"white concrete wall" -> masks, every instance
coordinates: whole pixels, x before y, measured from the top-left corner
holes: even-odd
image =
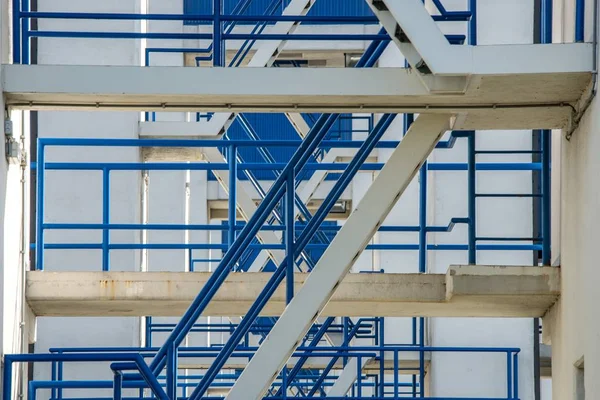
[[[39,335],[35,352],[47,352],[50,347],[115,346],[140,346],[139,318],[39,318]],[[100,222],[102,217],[102,195],[101,176],[99,172],[47,172],[46,211],[45,222]],[[39,64],[140,65],[139,43],[133,40],[44,39],[39,40]],[[51,137],[137,138],[138,113],[50,112],[39,112],[39,137]],[[139,172],[112,172],[111,176],[110,221],[114,223],[139,223],[141,219],[141,181]],[[46,161],[118,161],[139,162],[139,151],[134,148],[109,149],[105,148],[48,148]],[[140,2],[135,0],[114,0],[99,2],[76,2],[67,0],[40,1],[39,11],[127,12],[140,12]],[[46,251],[45,269],[50,271],[69,270],[101,270],[100,251]],[[40,29],[51,30],[118,31],[135,32],[140,30],[139,23],[128,21],[78,21],[46,20],[40,22]],[[65,367],[64,379],[113,379],[107,364],[95,364],[84,367],[72,363]],[[66,231],[62,232],[47,232],[46,242],[98,242],[101,238],[101,232]],[[140,251],[111,251],[111,270],[140,270]],[[139,232],[120,231],[111,233],[111,243],[140,243]],[[49,379],[50,365],[37,364],[34,373],[34,379]],[[107,395],[110,391],[72,391],[65,391],[65,396],[87,395],[92,396]],[[39,394],[47,395],[47,391]]]

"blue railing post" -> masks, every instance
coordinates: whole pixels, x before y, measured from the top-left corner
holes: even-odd
[[[13,26],[12,25],[13,41],[13,64],[21,64],[21,9],[20,0],[12,0]]]
[[[515,353],[513,356],[514,363],[513,367],[514,375],[513,381],[514,379],[513,390],[513,395],[514,399],[519,399],[519,378],[518,373],[519,375],[518,368],[518,353]]]
[[[173,400],[177,400],[177,347],[172,343],[168,346],[167,357],[166,380],[167,391],[166,392],[169,398]]]
[[[476,182],[476,143],[475,132],[470,132],[467,139],[468,143],[468,220],[468,264],[476,264]]]
[[[468,28],[469,36],[469,44],[474,46],[477,45],[477,0],[469,0],[469,10],[471,14],[471,18],[469,22]]]
[[[37,270],[44,270],[44,265],[43,259],[44,253],[44,230],[43,226],[44,218],[44,198],[45,152],[45,146],[38,138],[38,153],[36,170],[37,188],[37,211],[36,244],[36,258]]]
[[[552,43],[552,34],[553,12],[553,0],[542,0],[541,9],[542,14],[541,23],[541,42],[546,44],[548,43]]]
[[[13,362],[9,355],[5,355],[4,358],[3,384],[2,389],[2,399],[11,399],[12,393],[12,368]]]
[[[237,182],[238,178],[237,173],[238,173],[237,166],[237,146],[229,146],[228,149],[229,179],[228,217],[229,226],[228,231],[228,247],[232,246],[235,240],[236,236],[237,205]]]
[[[213,0],[213,11],[214,15],[213,28],[213,66],[218,67],[224,66],[223,58],[222,33],[222,25],[221,20],[223,0]]]
[[[507,351],[507,359],[506,357],[507,365],[507,399],[509,400],[513,399],[512,392],[512,386],[513,388],[512,379],[513,375],[512,368],[512,360],[511,353]]]
[[[103,192],[103,199],[102,203],[103,207],[102,218],[102,223],[105,225],[109,224],[110,218],[110,171],[108,168],[104,168],[102,172]],[[103,229],[102,250],[102,271],[109,271],[110,266],[109,241],[110,236],[110,232],[109,228],[105,226]]]
[[[576,0],[575,28],[575,42],[584,42],[585,38],[585,0]]]
[[[21,26],[22,32],[21,37],[22,43],[21,50],[22,54],[21,56],[22,64],[30,65],[30,28],[31,18],[23,18],[21,21]],[[21,0],[22,4],[21,12],[30,12],[30,0]]]
[[[286,303],[289,304],[294,296],[294,269],[295,265],[294,246],[295,234],[294,230],[295,214],[295,173],[293,170],[288,176],[285,201],[286,210],[285,221],[285,234],[286,256],[287,267],[286,274]]]
[[[121,371],[114,371],[113,390],[113,400],[122,400],[122,391],[123,377]]]
[[[541,130],[542,162],[542,170],[541,174],[542,186],[542,205],[541,209],[542,219],[542,265],[549,266],[551,263],[551,172],[550,168],[551,156],[551,130]]]

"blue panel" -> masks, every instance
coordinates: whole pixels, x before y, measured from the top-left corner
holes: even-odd
[[[373,16],[372,12],[364,0],[318,0],[311,9],[308,15],[313,16]],[[212,14],[213,0],[184,0],[184,14]],[[262,15],[273,0],[253,0],[244,15]],[[224,14],[231,14],[236,5],[244,0],[224,0]],[[185,24],[190,25],[198,25],[199,21],[186,21]],[[280,6],[276,14],[280,16],[282,7]]]

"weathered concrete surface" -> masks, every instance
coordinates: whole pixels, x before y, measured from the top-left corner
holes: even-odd
[[[567,123],[573,109],[566,103],[577,103],[591,80],[591,73],[583,67],[585,59],[570,70],[554,71],[501,72],[472,76],[468,82],[464,77],[441,80],[432,76],[430,86],[451,94],[430,93],[423,85],[420,79],[410,69],[394,68],[355,69],[349,68],[309,68],[291,70],[286,68],[213,68],[8,65],[4,67],[5,96],[7,105],[15,108],[45,110],[65,109],[96,110],[196,111],[253,112],[277,111],[282,112],[424,112],[452,113],[468,111],[468,116],[458,129],[498,129],[563,128]]]
[[[560,293],[560,281],[559,270],[554,268],[482,266],[452,266],[446,274],[348,274],[323,312],[322,316],[379,316],[402,317],[414,316],[457,317],[541,317],[554,304]],[[52,272],[34,271],[27,274],[27,300],[36,316],[178,316],[182,314],[207,280],[210,273],[160,272]],[[217,293],[203,315],[222,316],[236,316],[245,314],[270,277],[270,273],[232,273]],[[279,316],[285,308],[285,289],[282,285],[261,313],[266,316]],[[296,274],[296,291],[298,291],[308,275]]]

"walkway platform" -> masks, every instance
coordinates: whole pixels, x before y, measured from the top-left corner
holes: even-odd
[[[322,316],[454,317],[542,317],[560,296],[560,273],[558,268],[545,267],[485,266],[451,266],[447,274],[380,274],[364,273],[347,275],[323,311]],[[210,273],[194,272],[57,272],[33,271],[27,273],[26,298],[34,314],[41,316],[181,316],[209,277]],[[245,314],[270,277],[270,273],[232,273],[208,307],[205,315],[218,316],[237,316]],[[264,316],[279,316],[285,308],[285,288],[283,283],[264,309]],[[296,274],[296,292],[300,289],[308,274]]]
[[[266,112],[357,112],[469,113],[458,129],[520,129],[561,128],[567,125],[575,104],[591,82],[591,45],[583,44],[561,45],[481,46],[487,49],[474,48],[473,74],[466,76],[423,76],[404,68],[205,68],[100,66],[2,65],[2,80],[6,103],[9,107],[38,110],[106,110]],[[496,60],[508,51],[512,56],[525,55],[517,65],[494,70],[483,60],[493,53]],[[539,65],[528,65],[535,59],[545,61]]]

